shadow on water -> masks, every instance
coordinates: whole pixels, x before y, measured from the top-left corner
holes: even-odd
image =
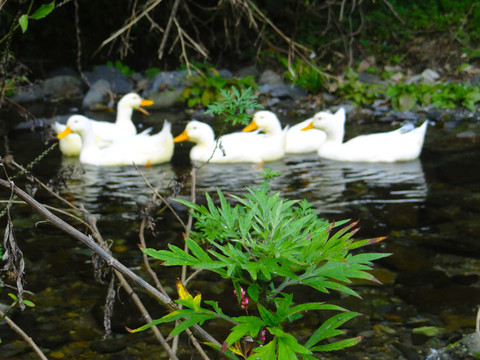
[[[351,358],[400,359],[409,348],[419,352],[435,346],[433,337],[412,335],[412,329],[421,326],[433,326],[448,329],[441,341],[450,341],[463,331],[473,330],[473,315],[480,297],[479,262],[472,254],[479,254],[480,220],[480,183],[468,166],[471,157],[462,157],[463,149],[457,149],[455,158],[451,160],[451,152],[444,151],[428,143],[421,160],[392,164],[344,163],[320,159],[314,154],[297,156],[289,155],[282,161],[265,164],[280,175],[271,181],[272,189],[291,199],[308,199],[323,217],[333,220],[349,218],[360,220],[361,237],[389,236],[387,240],[375,250],[390,252],[394,255],[379,263],[376,276],[384,282],[384,286],[364,285],[358,288],[364,300],[338,298],[338,303],[350,309],[362,312],[366,316],[347,325],[348,334],[354,336],[361,332],[365,339],[359,346],[349,352]],[[31,231],[30,212],[17,212],[18,233],[25,238],[25,245],[36,249],[26,248],[28,285],[36,294],[37,313],[15,314],[31,335],[38,334],[40,344],[46,348],[59,351],[72,358],[82,352],[84,358],[115,358],[115,349],[106,350],[97,344],[102,338],[102,309],[106,289],[92,280],[90,259],[87,251],[52,228],[43,225]],[[149,202],[152,193],[135,167],[99,167],[80,165],[76,159],[60,158],[58,149],[45,160],[39,171],[46,180],[64,169],[74,168],[61,193],[76,204],[81,204],[99,219],[100,231],[114,240],[113,249],[133,267],[141,266],[140,255],[136,246],[142,210]],[[199,169],[196,178],[197,200],[202,202],[206,191],[215,197],[217,187],[228,194],[241,195],[246,187],[262,184],[261,168],[257,165],[247,164],[222,165],[208,164]],[[171,163],[141,169],[143,176],[166,197],[176,194],[181,198],[189,199],[190,186],[188,148],[177,145],[178,152]],[[123,344],[114,343],[120,352],[127,346],[143,354],[139,358],[148,358],[153,346],[148,334],[127,335],[123,327],[141,325],[141,319],[128,303],[127,297],[122,297],[114,318],[114,337]],[[181,239],[181,229],[168,214],[153,214],[156,236],[149,236],[157,248]],[[29,162],[33,152],[40,153],[46,144],[29,133],[16,135],[11,146],[17,159]],[[0,325],[0,337],[5,340],[0,352],[16,337]],[[38,319],[50,316],[53,308],[56,315],[48,320],[51,326]],[[431,125],[427,136],[432,136],[440,130]],[[478,159],[478,146],[467,151]],[[179,133],[184,125],[176,123],[174,133]],[[21,356],[23,349],[17,355],[13,352],[12,359],[29,358]],[[185,209],[178,205],[181,216],[186,216]],[[458,175],[452,177],[449,168],[454,168]],[[74,348],[82,342],[83,352]],[[167,286],[171,286],[172,278],[166,278]],[[408,349],[399,349],[398,343],[404,344]],[[78,322],[69,322],[69,317],[75,318]],[[41,277],[33,268],[44,273]],[[311,325],[300,331],[308,332]],[[58,331],[68,334],[59,337]],[[458,183],[459,176],[465,180]]]

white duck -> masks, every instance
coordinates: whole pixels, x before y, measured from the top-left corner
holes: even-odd
[[[79,159],[81,163],[102,166],[111,166],[130,165],[134,164],[148,166],[169,161],[172,157],[174,144],[171,132],[171,124],[165,120],[162,131],[154,135],[148,135],[148,131],[114,142],[107,147],[101,148],[97,145],[95,137],[93,124],[89,119],[81,115],[73,115],[68,119],[66,129],[61,133],[56,136],[60,139],[73,132],[81,136],[82,146]]]
[[[114,123],[89,119],[92,124],[97,143],[99,147],[106,147],[114,141],[121,140],[137,134],[136,128],[132,121],[132,113],[134,109],[138,110],[148,116],[148,112],[141,107],[144,106],[149,106],[153,104],[152,100],[142,99],[137,93],[130,93],[123,96],[117,104],[117,111],[116,122]],[[81,149],[81,137],[77,134],[73,133],[59,140],[59,145],[60,151],[67,156],[79,156]],[[54,131],[58,134],[62,133],[65,129],[66,125],[55,122],[52,127]]]
[[[318,150],[319,146],[325,141],[326,135],[323,131],[315,129],[307,132],[301,130],[312,122],[313,118],[311,118],[289,127],[286,133],[285,146],[285,153],[290,153],[294,154],[314,152]],[[263,123],[270,122],[273,124],[278,122],[278,127],[277,124],[266,127],[265,130],[261,129],[263,132],[272,131],[278,132],[281,127],[277,115],[270,111],[260,111],[255,114],[254,123],[251,123],[252,128],[259,128],[256,122],[260,117]]]
[[[258,143],[258,134],[239,132],[229,134],[221,136],[216,142],[213,129],[208,124],[194,120],[192,120],[187,125],[185,129],[181,134],[174,138],[174,142],[192,141],[196,144],[190,151],[190,158],[192,161],[216,163],[260,163],[267,160],[262,157],[261,147]]]
[[[345,119],[345,110],[341,108],[334,114],[323,112],[315,114],[313,121],[304,130],[315,128],[325,131],[327,138],[323,145],[318,148],[318,155],[323,158],[340,161],[361,162],[396,162],[412,160],[418,158],[421,152],[423,145],[427,127],[427,120],[420,127],[412,129],[412,125],[406,125],[396,130],[389,132],[361,135],[343,143]]]
[[[277,117],[271,111],[260,111],[255,113],[253,118],[249,125],[242,130],[245,132],[250,132],[256,130],[262,131],[256,135],[256,142],[261,150],[262,158],[266,161],[271,161],[278,160],[284,157],[286,141],[288,130],[288,125],[283,131]]]

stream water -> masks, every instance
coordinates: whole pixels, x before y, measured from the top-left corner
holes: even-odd
[[[477,119],[430,123],[421,160],[396,164],[367,164],[334,162],[320,159],[314,154],[288,156],[282,161],[266,164],[281,175],[272,181],[272,188],[288,198],[309,200],[323,217],[331,220],[352,219],[360,221],[359,238],[388,236],[387,240],[370,250],[390,252],[394,255],[376,263],[375,274],[384,284],[355,284],[363,299],[339,296],[334,299],[336,303],[364,315],[344,325],[348,336],[363,335],[363,342],[349,350],[319,356],[326,359],[425,359],[432,348],[437,349],[474,331],[476,313],[480,303],[480,166],[480,128]],[[52,359],[167,359],[165,353],[148,332],[133,335],[126,332],[125,326],[132,328],[142,325],[142,318],[124,291],[118,290],[112,321],[113,334],[103,341],[103,309],[108,285],[94,282],[90,250],[46,223],[25,205],[15,205],[12,210],[15,234],[26,260],[26,289],[34,293],[28,296],[37,306],[24,312],[15,311],[10,315]],[[111,242],[114,255],[132,269],[143,274],[142,257],[137,247],[139,226],[152,192],[134,167],[100,168],[80,165],[77,160],[63,158],[56,148],[34,167],[33,173],[44,181],[56,185],[61,195],[95,215],[102,235]],[[262,182],[260,167],[253,165],[212,165],[205,165],[196,175],[196,200],[202,202],[206,191],[214,195],[217,187],[230,194],[241,194],[245,188]],[[189,200],[191,183],[187,144],[177,144],[172,163],[142,169],[143,176],[166,197],[173,195]],[[15,131],[11,125],[8,145],[17,162],[26,165],[47,148],[42,131]],[[149,213],[155,230],[145,232],[148,246],[160,248],[171,242],[181,244],[181,227],[170,212]],[[34,359],[34,353],[4,322],[0,322],[0,359]],[[208,275],[201,275],[191,284],[191,288],[201,290],[204,298],[228,299],[231,289],[229,285]],[[153,113],[145,126],[160,127],[165,117],[172,121],[174,135],[180,133],[188,119],[182,112],[170,113]],[[347,138],[358,134],[394,129],[390,124],[376,122],[369,124],[347,123]],[[153,264],[168,291],[175,297],[173,288],[177,272]],[[294,331],[307,338],[320,319],[310,316]],[[153,317],[160,317],[164,311],[152,300],[143,296]],[[39,201],[59,206],[48,194],[39,190],[36,196]],[[181,347],[180,358],[191,359],[190,345],[186,341]],[[212,324],[208,329],[221,337],[224,331],[219,324]],[[425,327],[436,329],[433,336],[417,330]],[[0,296],[0,302],[8,303],[7,289]],[[176,206],[181,217],[186,217],[185,209]],[[8,193],[2,190],[2,199],[8,200]]]

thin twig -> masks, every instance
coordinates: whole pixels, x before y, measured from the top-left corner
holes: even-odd
[[[133,164],[147,185],[159,199],[165,203],[165,204],[177,219],[182,225],[185,229],[187,227],[186,226],[179,216],[171,206],[161,194],[159,194],[157,190],[150,184],[136,164]]]
[[[53,214],[48,209],[10,181],[0,179],[0,186],[8,189],[12,189],[16,195],[25,201],[30,207],[55,226],[83,243],[98,255],[110,266],[129,278],[157,299],[163,305],[172,310],[177,309],[177,305],[167,296],[163,294],[112,256],[99,245],[94,242],[91,237],[85,235],[64,221]],[[221,346],[219,342],[198,325],[194,325],[192,328],[198,336],[204,340],[215,344]]]
[[[30,345],[42,360],[48,360],[48,359],[41,350],[32,339],[32,338],[27,335],[14,321],[7,316],[1,311],[0,312],[0,317],[17,333]]]
[[[180,1],[179,0],[175,0],[175,2],[172,7],[170,14],[161,43],[158,50],[158,59],[162,59],[164,52],[165,47],[172,25],[173,22],[176,17],[176,15]]]
[[[127,24],[113,34],[108,38],[102,42],[98,49],[94,52],[93,56],[94,56],[106,45],[119,36],[124,32],[134,25],[142,18],[157,6],[162,0],[156,0],[149,6],[140,14]]]

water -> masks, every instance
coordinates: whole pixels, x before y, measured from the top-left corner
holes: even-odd
[[[360,237],[389,236],[373,250],[394,253],[391,257],[377,264],[377,275],[384,282],[383,286],[364,285],[357,287],[363,299],[338,298],[338,303],[364,314],[363,318],[346,325],[349,335],[363,334],[364,342],[348,352],[350,358],[401,359],[411,350],[426,358],[428,349],[454,340],[474,329],[474,317],[480,299],[479,260],[480,217],[479,134],[478,124],[471,121],[450,128],[441,124],[429,126],[425,147],[420,160],[396,164],[343,163],[320,159],[314,154],[288,156],[283,160],[266,165],[282,175],[271,181],[272,189],[291,199],[307,198],[323,218],[334,220],[349,218],[360,221]],[[43,223],[34,224],[41,219],[23,206],[12,210],[17,237],[27,260],[27,288],[35,293],[32,299],[38,307],[25,313],[15,313],[13,317],[48,353],[68,358],[107,359],[134,353],[135,358],[152,359],[152,347],[162,353],[148,334],[128,335],[123,328],[142,325],[141,317],[132,305],[127,294],[119,292],[113,320],[114,336],[107,342],[102,342],[103,310],[106,287],[93,281],[89,251],[65,235]],[[71,175],[59,189],[61,194],[76,204],[81,204],[98,219],[99,230],[105,238],[111,240],[114,254],[131,268],[141,271],[142,259],[137,249],[139,225],[151,196],[147,181],[166,197],[173,195],[189,200],[191,183],[188,153],[190,144],[178,144],[172,163],[141,169],[143,178],[134,167],[101,168],[81,165],[74,159],[62,158],[56,148],[33,172],[45,181],[54,178],[62,171]],[[262,183],[261,167],[250,164],[220,165],[210,164],[201,168],[196,175],[197,201],[202,202],[204,192],[215,194],[217,186],[226,193],[240,195],[246,187]],[[162,247],[168,242],[181,242],[181,228],[173,216],[166,211],[149,213],[155,233],[147,232],[149,246]],[[25,165],[47,147],[40,132],[11,132],[9,145],[17,162]],[[29,348],[14,342],[18,337],[2,324],[0,354],[8,353],[11,359],[33,358]],[[182,132],[186,119],[178,114],[155,113],[144,126],[161,126],[165,116],[174,121],[174,135]],[[422,326],[435,326],[447,331],[433,339],[414,335],[412,330]],[[368,126],[352,125],[346,133],[352,135],[374,131]],[[164,284],[172,291],[175,273],[162,271]],[[207,286],[206,293],[215,296],[207,276],[199,278],[197,285]],[[40,200],[59,205],[44,193],[38,192]],[[298,331],[308,333],[314,324],[304,324]],[[393,129],[388,125],[376,125],[375,131]],[[181,217],[187,216],[184,208],[174,204]],[[6,303],[5,291],[0,298]],[[215,284],[220,290],[226,285]]]

